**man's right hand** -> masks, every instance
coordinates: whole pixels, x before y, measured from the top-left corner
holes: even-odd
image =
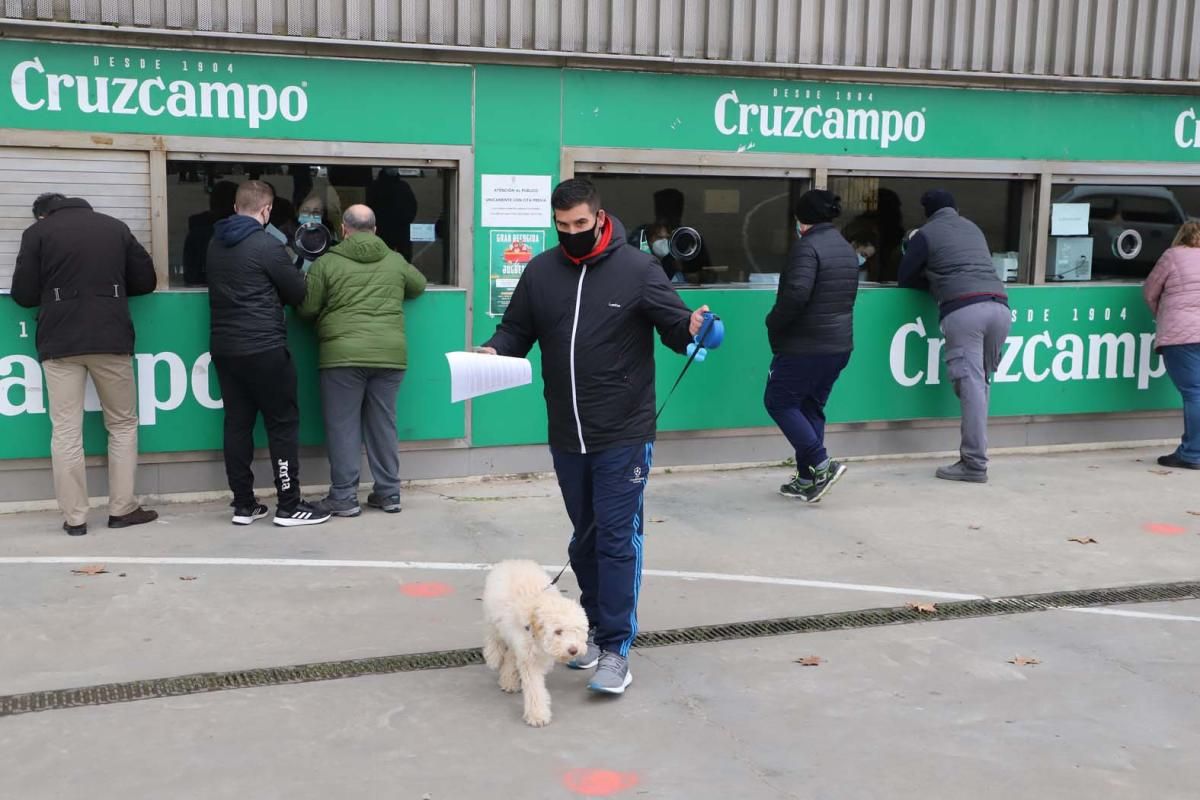
[[[494,355],[498,355],[497,351],[493,348],[488,346],[482,346],[473,348],[473,352],[481,354]]]

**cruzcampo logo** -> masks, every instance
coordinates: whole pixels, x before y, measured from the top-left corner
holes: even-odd
[[[907,110],[880,106],[872,90],[775,87],[772,93],[772,103],[744,102],[735,89],[717,96],[714,107],[714,124],[723,136],[731,136],[840,141],[864,141],[873,143],[882,150],[887,150],[893,143],[904,141],[916,143],[925,138],[927,122],[924,108]]]
[[[17,63],[10,75],[11,97],[19,107],[29,112],[52,113],[73,109],[88,115],[116,115],[233,120],[242,120],[251,129],[258,129],[262,123],[278,118],[294,124],[301,121],[308,115],[309,101],[304,84],[279,86],[261,83],[242,84],[233,79],[233,65],[201,61],[193,62],[196,77],[166,81],[160,75],[119,76],[103,74],[106,69],[154,72],[161,70],[161,58],[95,55],[92,59],[91,75],[55,71],[53,62],[37,56]]]
[[[1174,130],[1176,144],[1181,148],[1200,148],[1200,119],[1197,115],[1195,108],[1189,108],[1181,112],[1176,118]]]

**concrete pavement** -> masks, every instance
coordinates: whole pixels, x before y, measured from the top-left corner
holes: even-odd
[[[1119,617],[1067,611],[642,650],[634,655],[635,684],[617,703],[586,697],[583,676],[562,669],[551,677],[556,721],[541,731],[520,724],[519,699],[500,694],[487,670],[475,667],[221,693],[0,718],[0,798],[338,798],[615,797],[979,798],[1040,797],[1186,798],[1196,796],[1200,600],[1127,607],[1148,617]],[[0,516],[0,694],[194,673],[479,645],[482,565],[514,556],[561,564],[568,532],[554,482],[525,479],[411,486],[398,518],[377,513],[307,529],[233,528],[222,505],[163,506],[160,524],[69,539],[51,514]],[[650,480],[642,628],[651,629],[934,601],[942,594],[993,595],[1200,579],[1200,474],[1160,470],[1147,450],[999,457],[986,487],[933,481],[933,461],[859,462],[819,506],[804,507],[773,494],[784,469],[657,473]],[[83,577],[55,558],[105,565],[109,573]],[[1041,660],[1027,667],[1007,663],[1018,654]],[[794,663],[807,654],[824,659],[816,668]]]

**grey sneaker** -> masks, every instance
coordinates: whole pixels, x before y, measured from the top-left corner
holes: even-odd
[[[596,628],[590,628],[588,633],[587,644],[587,648],[584,653],[567,663],[567,668],[578,670],[592,669],[597,665],[601,652],[595,641]]]
[[[317,508],[334,516],[341,517],[355,517],[361,514],[361,507],[356,498],[354,499],[339,500],[328,496],[315,504],[313,508]]]
[[[382,510],[388,513],[398,513],[402,510],[400,498],[398,494],[384,497],[373,492],[368,495],[367,504],[369,507]]]
[[[614,652],[603,651],[600,655],[598,665],[592,679],[588,685],[588,689],[598,693],[617,694],[623,694],[626,688],[631,684],[632,678],[627,659]]]
[[[935,473],[937,478],[945,480],[976,483],[986,483],[988,479],[986,470],[978,470],[968,467],[961,460],[947,467],[939,467]]]

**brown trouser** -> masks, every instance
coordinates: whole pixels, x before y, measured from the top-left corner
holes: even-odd
[[[109,515],[115,516],[125,515],[139,508],[133,492],[138,458],[138,421],[135,384],[131,357],[127,355],[85,355],[43,361],[52,427],[51,451],[56,498],[68,525],[86,524],[89,507],[82,432],[86,378],[90,373],[100,400],[108,436]]]

